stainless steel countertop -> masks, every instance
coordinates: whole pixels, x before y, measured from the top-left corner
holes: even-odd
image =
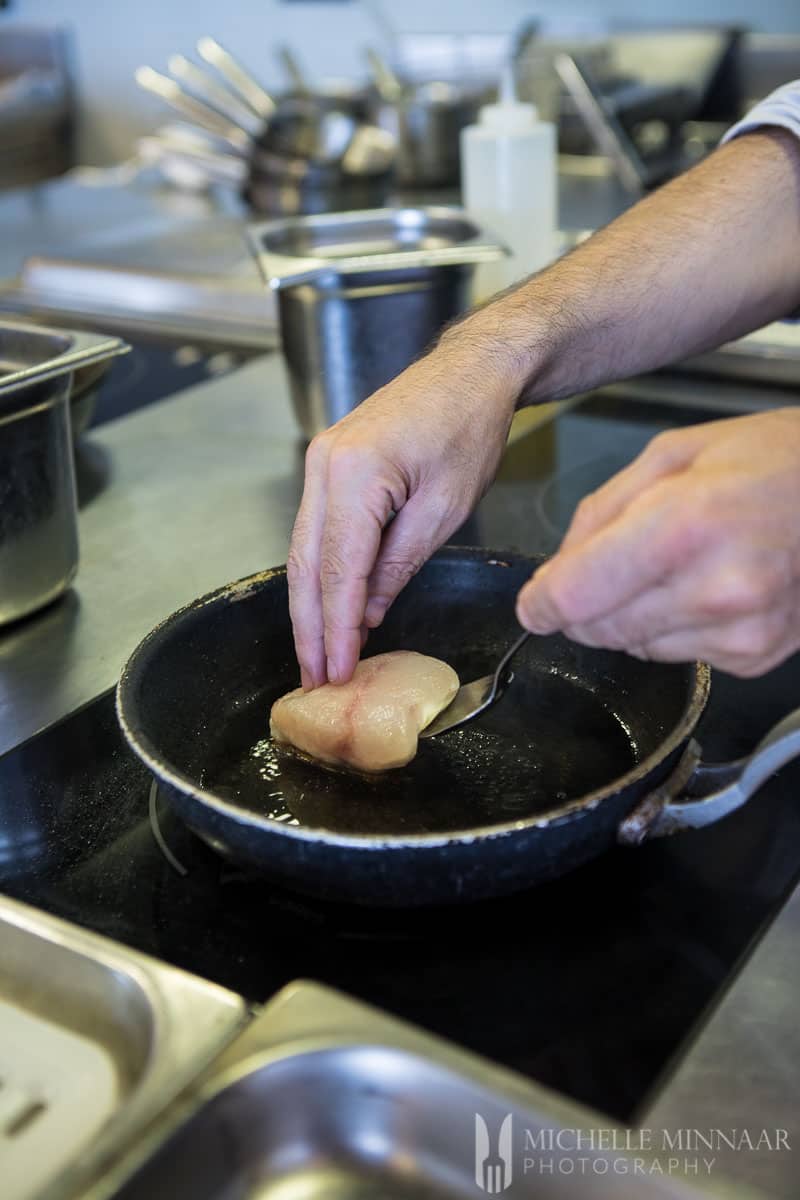
[[[93,185],[88,186],[85,173],[78,171],[37,187],[0,193],[0,280],[16,276],[26,256],[35,254],[86,258],[135,266],[168,269],[181,266],[207,270],[230,269],[241,243],[232,248],[219,236],[199,247],[183,245],[179,261],[165,261],[163,239],[174,231],[209,226],[209,219],[223,218],[221,224],[242,225],[248,220],[246,209],[233,189],[218,189],[207,194],[182,193],[168,186],[159,186],[155,177],[147,174],[132,183],[112,170],[92,172]],[[561,173],[559,184],[560,226],[566,230],[583,230],[605,224],[632,202],[612,176]],[[405,193],[400,199],[411,204],[444,204],[459,203],[457,190]],[[119,257],[118,248],[123,242],[137,245],[136,261]],[[153,250],[149,255],[145,246],[149,240]],[[196,263],[198,252],[202,257],[202,267]]]
[[[86,254],[90,249],[102,258],[104,249],[116,246],[122,238],[143,243],[147,238],[159,239],[168,230],[208,221],[209,217],[232,212],[230,204],[220,205],[217,195],[179,193],[172,188],[154,186],[151,178],[130,182],[112,170],[91,172],[92,184],[87,184],[85,172],[72,172],[56,180],[29,188],[0,192],[0,278],[6,279],[17,274],[25,258],[34,254],[69,256],[73,253]],[[157,265],[170,266],[159,260]],[[240,211],[236,202],[233,211]]]
[[[289,404],[279,355],[260,357],[234,374],[195,388],[92,432],[79,458],[79,473],[89,489],[101,485],[80,513],[81,560],[74,587],[61,602],[0,634],[0,753],[9,749],[113,685],[127,656],[141,638],[162,616],[215,586],[284,560],[301,486],[301,450]]]
[[[652,1129],[698,1130],[707,1136],[710,1130],[747,1131],[755,1146],[722,1144],[714,1150],[715,1170],[779,1200],[794,1200],[798,1195],[798,1156],[800,1149],[800,887],[798,887],[667,1083],[643,1116],[641,1124]],[[785,1130],[788,1149],[782,1148],[776,1131]],[[767,1139],[760,1139],[761,1130],[767,1131]]]

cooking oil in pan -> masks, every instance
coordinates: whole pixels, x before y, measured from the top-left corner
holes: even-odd
[[[544,813],[613,781],[635,765],[638,753],[624,724],[585,683],[555,674],[527,673],[519,675],[500,702],[476,721],[450,733],[420,742],[418,754],[406,767],[372,776],[334,769],[304,759],[265,737],[273,697],[267,696],[227,723],[221,740],[213,746],[202,778],[205,786],[239,806],[285,823],[346,833],[385,834],[436,833],[504,823]]]

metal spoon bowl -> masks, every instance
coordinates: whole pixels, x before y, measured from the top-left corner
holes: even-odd
[[[513,644],[501,659],[493,673],[472,681],[461,686],[450,704],[419,734],[419,738],[428,738],[447,732],[472,720],[491,706],[502,695],[514,676],[508,668],[511,661],[532,634],[526,630]]]

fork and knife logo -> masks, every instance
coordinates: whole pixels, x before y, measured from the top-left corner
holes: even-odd
[[[475,1118],[475,1180],[479,1189],[491,1195],[499,1194],[509,1188],[513,1179],[512,1168],[513,1118],[512,1113],[507,1113],[500,1126],[496,1143],[493,1147],[486,1120],[477,1112]]]

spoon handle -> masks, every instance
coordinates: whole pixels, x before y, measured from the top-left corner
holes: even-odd
[[[494,674],[492,689],[492,695],[496,694],[500,686],[507,668],[509,664],[514,657],[531,636],[530,631],[524,631],[507,651],[500,661]]]

